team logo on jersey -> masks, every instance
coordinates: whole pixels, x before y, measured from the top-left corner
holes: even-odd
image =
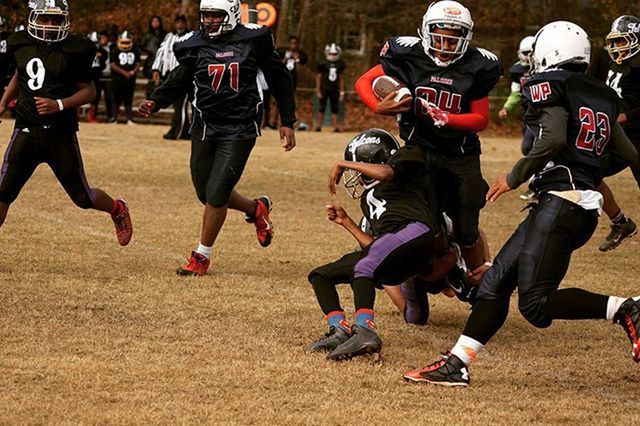
[[[383,56],[388,52],[389,48],[389,42],[386,42],[382,48],[380,52],[380,56],[382,57]]]
[[[493,53],[483,48],[477,48],[477,51],[482,54],[485,58],[495,61],[498,61],[498,57]]]
[[[538,84],[537,84],[530,87],[531,98],[532,102],[539,102],[547,100],[552,91],[549,82],[543,82]]]
[[[407,36],[403,36],[401,37],[397,37],[396,42],[400,46],[409,48],[414,46],[419,43],[421,39],[417,37]]]
[[[431,82],[443,84],[448,85],[453,85],[454,82],[453,79],[435,76],[431,76],[430,79]]]
[[[447,14],[458,16],[462,14],[461,10],[455,7],[447,7],[442,10]]]
[[[219,52],[215,54],[215,57],[218,58],[226,58],[233,57],[237,54],[233,51],[226,51],[224,52]]]

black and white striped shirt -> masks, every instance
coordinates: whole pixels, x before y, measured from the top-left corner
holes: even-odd
[[[176,40],[183,36],[175,33],[168,33],[164,39],[156,53],[156,56],[151,70],[160,72],[161,76],[164,77],[168,75],[171,71],[179,65],[179,64],[173,51],[173,46]]]

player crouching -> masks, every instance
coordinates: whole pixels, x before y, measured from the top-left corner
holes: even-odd
[[[327,206],[329,220],[342,226],[356,238],[363,250],[347,254],[337,261],[313,270],[309,275],[310,282],[329,325],[329,333],[323,338],[309,345],[307,352],[330,352],[326,359],[342,360],[365,354],[381,352],[382,342],[376,331],[374,307],[376,285],[399,285],[411,277],[429,272],[431,267],[429,262],[435,249],[435,215],[432,204],[428,203],[429,175],[420,150],[412,147],[401,148],[395,138],[383,130],[371,129],[361,133],[351,140],[345,151],[345,161],[337,162],[329,175],[329,190],[335,195],[337,185],[345,171],[349,174],[345,179],[345,187],[352,197],[360,199],[362,212],[369,223],[376,238],[362,231],[340,206],[334,205]],[[354,293],[355,305],[355,325],[348,327],[335,285],[350,282]]]

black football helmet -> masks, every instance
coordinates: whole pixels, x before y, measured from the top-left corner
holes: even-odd
[[[9,27],[9,23],[8,22],[4,17],[0,16],[0,32],[4,32],[8,31]]]
[[[374,164],[386,164],[390,158],[400,147],[396,138],[386,131],[378,128],[373,128],[362,132],[357,135],[350,141],[345,150],[344,158],[348,161],[369,163]],[[361,194],[360,191],[360,186],[367,188],[375,182],[373,179],[352,170],[346,170],[344,174],[344,185],[347,192],[353,198],[359,198]]]
[[[606,48],[613,61],[620,65],[625,60],[629,59],[635,55],[640,51],[640,19],[634,16],[628,15],[624,15],[619,17],[613,22],[610,33],[606,36]]]
[[[69,8],[67,0],[29,0],[28,6],[30,10],[28,21],[27,29],[30,35],[38,40],[48,42],[58,42],[64,40],[68,35],[70,27],[70,21]]]

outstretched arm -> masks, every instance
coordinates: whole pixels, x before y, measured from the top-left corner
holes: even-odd
[[[151,96],[147,100],[143,101],[139,108],[139,114],[143,117],[147,118],[153,113],[169,106],[179,99],[183,98],[193,83],[193,72],[186,65],[180,65],[172,71],[161,85],[155,89]]]
[[[346,229],[358,242],[361,247],[363,248],[369,245],[374,239],[372,236],[362,231],[346,212],[343,208],[338,205],[331,204],[326,206],[328,219],[335,223],[340,225]]]

